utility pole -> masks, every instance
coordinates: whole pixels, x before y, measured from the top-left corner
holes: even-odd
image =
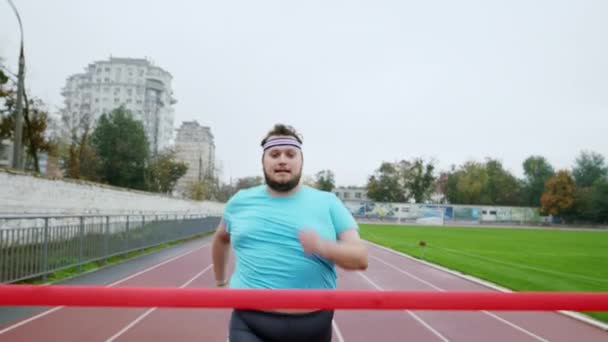
[[[17,98],[15,113],[14,140],[13,143],[13,154],[12,167],[19,170],[23,169],[22,137],[23,123],[23,106],[24,80],[25,59],[24,54],[24,48],[23,29],[20,15],[11,0],[7,0],[9,4],[12,8],[18,20],[21,34],[21,38],[18,75]]]

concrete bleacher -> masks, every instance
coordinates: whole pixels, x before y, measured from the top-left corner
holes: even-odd
[[[0,168],[0,215],[46,214],[58,215],[99,214],[105,215],[124,214],[157,213],[175,213],[220,215],[223,209],[224,203],[205,201],[194,201],[161,194],[132,190],[79,180],[56,179]]]

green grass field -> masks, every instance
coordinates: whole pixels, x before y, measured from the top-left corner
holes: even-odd
[[[516,291],[608,291],[608,231],[579,231],[567,230],[486,228],[400,226],[392,225],[369,225],[361,224],[361,236],[368,240],[430,262],[477,277]],[[608,312],[586,314],[608,323]],[[426,241],[426,246],[422,252],[419,241]]]

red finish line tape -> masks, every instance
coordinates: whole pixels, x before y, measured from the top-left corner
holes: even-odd
[[[252,309],[351,309],[384,310],[495,310],[544,311],[570,310],[575,311],[608,311],[608,292],[514,292],[510,293],[490,292],[450,292],[404,291],[338,290],[277,290],[192,288],[124,287],[74,286],[0,285],[0,306],[71,306],[94,307],[160,307],[183,308],[229,308]]]

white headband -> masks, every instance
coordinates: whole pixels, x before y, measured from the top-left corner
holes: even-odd
[[[272,147],[279,146],[292,146],[301,149],[301,143],[296,139],[292,137],[279,137],[281,138],[277,138],[267,141],[263,146],[263,150],[265,151],[270,148]]]

